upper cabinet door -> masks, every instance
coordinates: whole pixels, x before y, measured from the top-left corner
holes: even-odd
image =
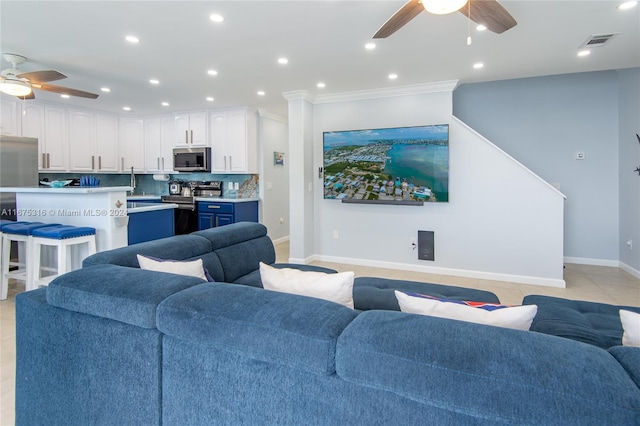
[[[207,133],[207,112],[194,112],[190,113],[180,114],[175,116],[175,146],[183,147],[186,146],[208,146],[209,144]]]
[[[43,169],[49,170],[64,171],[68,170],[68,160],[69,156],[67,136],[67,121],[65,109],[51,106],[45,106],[45,126],[44,137],[46,150],[45,155],[45,164]]]
[[[21,131],[20,120],[20,100],[3,96],[0,99],[0,134],[6,135],[19,136]]]
[[[144,123],[142,119],[126,118],[121,118],[120,123],[121,158],[121,167],[123,172],[130,172],[132,167],[136,171],[144,171],[145,161],[145,157],[144,152],[145,148],[144,131]]]
[[[145,119],[144,125],[145,127],[144,137],[145,141],[145,171],[157,172],[162,170],[161,160],[162,154],[161,155],[162,148],[161,144],[162,126],[161,128],[162,123],[160,118],[153,118],[149,119]]]
[[[95,154],[94,117],[92,114],[83,111],[71,110],[69,112],[69,167],[71,171],[87,171],[91,172],[97,170],[98,160]]]
[[[96,171],[101,172],[116,172],[120,170],[119,154],[119,124],[117,116],[97,114],[96,117],[96,144],[97,166]]]
[[[228,166],[227,137],[227,112],[217,112],[211,114],[210,120],[211,128],[211,146],[212,158],[211,162],[212,166],[212,172],[225,173],[229,171],[227,167]]]
[[[24,111],[22,119],[22,135],[26,137],[38,138],[38,166],[39,170],[44,168],[46,163],[46,142],[44,138],[45,121],[44,112],[44,106],[40,104],[30,102],[24,104]]]

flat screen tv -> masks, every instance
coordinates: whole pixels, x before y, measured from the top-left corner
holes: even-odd
[[[422,126],[323,132],[324,199],[337,199],[349,202],[387,204],[421,204],[425,202],[448,202],[449,194],[448,186],[449,178],[449,128],[448,124]]]

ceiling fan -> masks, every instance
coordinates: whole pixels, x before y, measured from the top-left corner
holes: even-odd
[[[390,36],[406,24],[424,10],[434,14],[447,14],[459,11],[476,23],[484,25],[489,30],[495,33],[499,34],[517,25],[516,21],[502,5],[495,0],[410,0],[405,4],[374,34],[373,38],[385,38]]]
[[[14,54],[4,54],[3,56],[6,61],[12,64],[12,68],[3,70],[0,74],[0,92],[23,99],[34,99],[35,97],[32,89],[37,89],[72,96],[96,99],[99,95],[84,91],[55,85],[47,84],[49,82],[68,78],[63,74],[54,70],[46,70],[22,73],[17,69],[19,65],[27,61],[27,58]]]

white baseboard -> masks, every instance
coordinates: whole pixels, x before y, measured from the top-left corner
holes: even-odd
[[[287,236],[277,239],[274,240],[272,239],[273,244],[276,245],[287,242],[291,238],[288,236]]]
[[[620,266],[620,268],[639,279],[640,279],[640,270],[635,269],[628,265],[622,262],[619,262]]]
[[[408,271],[421,272],[435,274],[456,276],[508,282],[549,287],[562,288],[566,288],[566,282],[562,279],[516,275],[459,269],[426,266],[378,261],[372,261],[363,259],[347,258],[328,256],[313,256],[309,259],[325,262],[345,264]]]
[[[598,259],[589,258],[569,257],[564,257],[564,262],[569,263],[587,265],[601,266],[614,267],[620,267],[620,262],[616,260]]]

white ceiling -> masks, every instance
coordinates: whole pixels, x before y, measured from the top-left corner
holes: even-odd
[[[622,1],[501,1],[518,22],[516,27],[500,35],[471,29],[472,45],[466,46],[468,22],[462,13],[438,16],[423,12],[391,37],[375,41],[378,47],[370,52],[363,47],[375,32],[404,2],[400,1],[2,1],[0,5],[0,52],[24,55],[30,60],[19,68],[24,72],[53,68],[67,75],[67,79],[50,83],[101,94],[97,100],[78,98],[62,99],[56,94],[36,90],[36,98],[121,113],[124,106],[132,107],[131,114],[146,114],[193,109],[250,105],[276,114],[287,115],[287,105],[281,93],[294,90],[309,90],[310,95],[390,87],[457,79],[465,83],[640,66],[640,6],[623,12],[616,8]],[[594,48],[589,57],[577,57],[578,48],[591,34],[620,33],[604,47]],[[226,17],[222,24],[215,24],[208,19],[214,11]],[[131,33],[139,37],[140,43],[132,46],[123,39]],[[276,63],[279,56],[286,56],[290,62],[284,66]],[[476,71],[471,65],[482,61],[485,67]],[[155,87],[148,83],[150,78],[157,78],[161,83]],[[206,71],[212,68],[219,72],[215,77],[208,76]],[[392,82],[387,77],[392,71],[400,76]],[[317,89],[318,81],[326,82],[326,89]],[[112,88],[110,93],[99,92],[104,85]],[[256,96],[257,90],[265,90],[266,96]],[[214,96],[215,102],[206,102],[205,96]],[[169,107],[160,106],[161,101],[171,102]],[[11,66],[2,59],[2,69]]]

